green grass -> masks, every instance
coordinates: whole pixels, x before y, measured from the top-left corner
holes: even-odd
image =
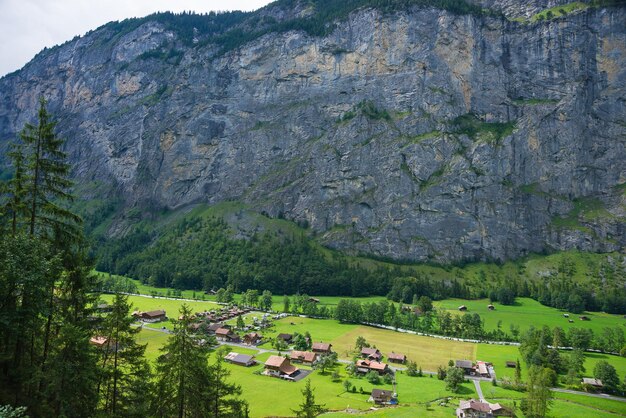
[[[425,370],[435,371],[439,365],[446,365],[450,359],[475,359],[477,346],[474,344],[402,333],[398,333],[394,331],[364,326],[358,326],[352,330],[332,340],[333,348],[339,354],[340,358],[350,359],[354,353],[354,345],[358,336],[364,337],[369,344],[378,348],[382,353],[385,359],[391,351],[407,355],[408,359],[414,361]]]
[[[566,4],[546,9],[532,16],[527,20],[534,22],[541,20],[548,20],[564,16],[572,12],[579,10],[583,10],[589,7],[589,5],[585,3],[579,2],[574,2]]]
[[[480,119],[474,114],[469,113],[460,116],[451,121],[450,124],[453,132],[459,134],[465,134],[475,141],[482,141],[494,144],[500,143],[503,139],[512,134],[516,127],[516,123],[514,121],[502,123],[503,122],[485,122]]]
[[[566,418],[573,417],[577,418],[598,417],[607,417],[624,416],[626,413],[626,403],[581,395],[553,392],[554,398],[551,408],[547,416],[551,418]],[[492,384],[487,382],[481,382],[481,387],[486,400],[490,402],[498,402],[510,407],[517,406],[517,416],[521,418],[525,416],[519,410],[520,401],[527,395],[523,392],[519,392],[492,386]]]
[[[453,314],[459,315],[458,306],[466,305],[468,309],[467,313],[478,313],[484,321],[485,330],[496,330],[501,320],[501,329],[510,334],[510,325],[517,324],[522,332],[532,325],[536,327],[546,325],[552,328],[559,326],[566,330],[573,327],[593,329],[594,333],[600,333],[606,327],[626,326],[626,320],[622,316],[596,312],[585,312],[584,315],[590,318],[590,321],[581,321],[577,318],[582,314],[570,314],[569,318],[562,316],[567,312],[558,309],[545,306],[530,298],[516,298],[516,305],[502,305],[494,302],[495,311],[488,310],[489,299],[472,300],[450,299],[434,302],[434,306],[448,310]],[[573,319],[574,323],[569,323],[567,319]]]
[[[341,358],[351,359],[356,336],[362,336],[386,355],[391,351],[401,352],[406,354],[426,371],[434,371],[440,365],[445,365],[451,359],[486,360],[494,363],[498,377],[513,377],[514,370],[505,367],[504,362],[520,358],[518,347],[467,343],[400,333],[388,330],[350,324],[342,324],[333,320],[321,320],[292,316],[274,322],[274,327],[261,332],[269,339],[279,333],[310,332],[314,341],[331,342]],[[299,402],[302,382],[294,383],[255,374],[254,370],[262,370],[262,364],[272,353],[259,353],[255,349],[232,347],[232,351],[256,356],[259,366],[247,368],[228,364],[232,379],[242,386],[245,398],[250,402],[252,417],[276,416],[288,416]],[[397,389],[401,406],[397,408],[387,408],[375,416],[419,416],[426,413],[430,416],[450,416],[458,404],[458,398],[477,397],[470,383],[465,384],[457,395],[446,391],[444,383],[433,377],[410,377],[398,372],[397,377]],[[310,377],[317,399],[333,411],[344,411],[348,408],[364,411],[372,406],[367,402],[372,386],[365,379],[349,378],[346,374],[344,365],[340,364],[335,367],[343,380],[348,378],[357,388],[357,393],[344,393],[342,383],[332,382],[330,374],[322,375],[314,371]],[[604,416],[608,414],[623,414],[624,405],[600,399],[558,394],[558,399],[554,405],[552,417],[565,417],[568,410],[575,403],[579,416]],[[139,333],[138,342],[149,344],[145,356],[153,362],[159,354],[159,349],[169,337],[166,333],[144,329]],[[143,310],[161,308],[177,311],[177,307],[184,302],[133,296],[130,301]],[[626,375],[626,358],[592,353],[587,353],[587,376],[598,361],[605,359],[615,366],[620,377]],[[522,397],[523,393],[505,390],[499,387],[494,388],[488,383],[482,383],[485,396],[508,401]],[[451,396],[452,400],[445,408],[432,401]],[[275,402],[267,403],[267,393],[280,393]],[[209,308],[214,305],[208,302],[195,302],[196,307]],[[328,298],[324,303],[335,304],[339,298]],[[392,389],[387,385],[381,384],[375,387]],[[341,412],[327,415],[342,417]],[[523,364],[522,373],[526,377],[526,368]],[[367,393],[361,395],[360,386]],[[426,403],[432,403],[428,410]],[[588,415],[593,412],[601,415]]]

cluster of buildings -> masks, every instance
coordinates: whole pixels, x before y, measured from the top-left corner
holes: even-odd
[[[459,406],[456,411],[457,418],[489,418],[502,416],[507,417],[514,416],[511,410],[497,403],[494,404],[482,401],[477,401],[472,399],[470,400],[461,400]]]
[[[469,360],[455,360],[455,367],[459,368],[464,370],[465,375],[472,376],[487,378],[491,378],[493,373],[493,367],[492,363],[482,361],[478,361],[475,363]]]

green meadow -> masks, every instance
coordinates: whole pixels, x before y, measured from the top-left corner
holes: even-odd
[[[380,349],[385,357],[391,351],[404,353],[426,371],[434,371],[440,365],[446,365],[450,359],[477,359],[494,362],[498,377],[513,376],[513,369],[504,367],[504,361],[520,358],[518,347],[458,342],[444,339],[419,336],[352,324],[342,324],[337,321],[290,316],[273,322],[272,328],[261,331],[263,335],[270,340],[279,333],[310,332],[314,341],[330,342],[341,359],[351,359],[354,354],[354,342],[358,336],[363,336],[371,344]],[[400,371],[396,376],[400,406],[377,411],[369,411],[373,405],[367,402],[372,387],[394,389],[389,385],[381,384],[373,386],[362,378],[350,378],[345,371],[345,364],[340,363],[334,367],[340,376],[338,381],[332,381],[332,370],[322,375],[316,370],[309,375],[317,400],[325,405],[331,411],[323,416],[330,417],[364,416],[373,417],[408,417],[421,416],[444,417],[452,416],[459,399],[477,398],[472,382],[464,384],[459,393],[451,393],[445,389],[445,383],[433,377],[410,377]],[[232,347],[232,351],[255,355],[259,364],[249,368],[229,364],[225,365],[231,372],[231,379],[241,385],[245,397],[250,404],[251,417],[291,416],[301,399],[302,382],[289,382],[259,374],[263,368],[262,364],[272,353],[259,350],[271,350],[271,341],[256,349]],[[555,418],[568,417],[606,417],[626,414],[626,403],[578,395],[557,393],[550,416]],[[131,296],[130,300],[136,308],[143,310],[165,309],[171,317],[184,301],[158,299],[149,297]],[[153,362],[158,356],[161,348],[169,335],[158,330],[144,328],[139,334],[138,342],[147,344],[147,358]],[[523,393],[503,389],[483,382],[483,391],[488,400],[500,402],[512,406],[523,397]],[[622,378],[626,373],[626,359],[614,356],[587,353],[586,367],[589,374],[596,362],[605,358],[614,365]],[[195,310],[213,309],[216,305],[210,302],[186,302]],[[347,379],[356,387],[356,393],[345,392],[342,382]],[[246,323],[251,322],[253,314],[244,315]],[[212,353],[210,361],[214,361],[216,354]],[[110,295],[103,298],[110,300]],[[161,327],[164,323],[153,326]]]
[[[434,302],[434,306],[445,309],[454,314],[464,314],[458,311],[459,306],[464,305],[468,308],[467,313],[478,313],[484,321],[485,330],[493,330],[500,326],[503,331],[510,333],[510,326],[515,323],[522,331],[532,326],[538,327],[546,325],[552,328],[559,326],[566,330],[573,327],[592,329],[596,333],[602,332],[602,328],[620,326],[626,328],[626,319],[619,315],[613,315],[600,312],[585,312],[581,314],[569,314],[569,318],[564,316],[568,312],[545,306],[530,298],[517,298],[515,305],[504,305],[494,302],[495,310],[491,311],[487,308],[490,303],[488,299],[473,300],[451,299]],[[583,314],[591,320],[585,322],[578,318]],[[568,319],[575,321],[571,324]]]

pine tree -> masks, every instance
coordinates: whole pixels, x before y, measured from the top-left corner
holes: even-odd
[[[134,320],[130,315],[131,306],[128,302],[128,296],[117,294],[113,300],[111,313],[105,318],[102,335],[106,340],[106,344],[99,352],[99,364],[100,372],[98,384],[100,403],[100,408],[107,416],[120,417],[135,417],[139,418],[147,415],[148,401],[146,394],[150,392],[150,368],[144,357],[146,345],[141,345],[136,342],[136,335],[141,329],[130,327]]]
[[[301,391],[303,395],[304,399],[302,404],[300,404],[300,410],[292,410],[296,415],[297,418],[313,418],[325,412],[326,410],[323,404],[316,404],[314,395],[311,386],[310,379],[307,379],[305,386],[305,388]]]
[[[180,320],[175,322],[173,333],[161,350],[163,354],[157,359],[156,370],[157,389],[151,407],[152,415],[159,417],[211,416],[207,407],[207,402],[198,401],[207,398],[207,392],[211,382],[211,376],[208,364],[208,350],[200,345],[191,333],[190,328],[192,313],[187,305],[183,304],[180,310]]]
[[[39,102],[38,119],[36,125],[27,123],[19,136],[27,149],[25,157],[27,175],[25,185],[27,191],[25,203],[29,208],[28,231],[30,235],[37,235],[47,236],[53,233],[59,233],[75,236],[80,235],[80,228],[81,218],[61,206],[59,202],[71,202],[73,198],[69,191],[72,183],[69,179],[70,166],[65,160],[67,155],[60,150],[64,141],[56,136],[54,132],[56,125],[46,109],[46,100],[42,97]]]
[[[223,417],[244,418],[248,418],[248,406],[247,402],[238,397],[242,392],[240,386],[229,382],[230,371],[224,367],[224,362],[223,357],[230,350],[223,346],[224,350],[220,349],[216,354],[216,362],[209,368],[211,382],[208,387],[207,408],[210,417]]]
[[[2,209],[2,216],[7,216],[9,219],[10,227],[5,229],[10,229],[14,236],[18,230],[18,222],[23,222],[26,218],[27,209],[25,204],[26,192],[26,184],[25,159],[23,147],[20,143],[16,145],[12,145],[11,150],[8,154],[14,169],[13,177],[4,184],[0,185],[0,195],[4,195],[4,203]]]

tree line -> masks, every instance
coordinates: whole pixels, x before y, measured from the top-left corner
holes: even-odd
[[[69,166],[61,149],[63,141],[54,134],[55,124],[47,110],[45,99],[40,99],[36,125],[27,124],[9,153],[14,169],[12,178],[0,184],[0,404],[0,410],[15,417],[145,417],[201,416],[212,417],[248,417],[248,404],[239,397],[242,389],[230,382],[220,354],[211,365],[208,361],[208,348],[193,336],[190,329],[191,313],[187,307],[182,308],[180,321],[175,321],[174,331],[161,351],[153,369],[145,357],[146,345],[137,344],[136,337],[139,329],[132,326],[131,308],[126,296],[116,295],[109,313],[97,312],[98,296],[92,292],[97,279],[92,273],[93,265],[82,231],[82,220],[67,208],[72,199]]]

